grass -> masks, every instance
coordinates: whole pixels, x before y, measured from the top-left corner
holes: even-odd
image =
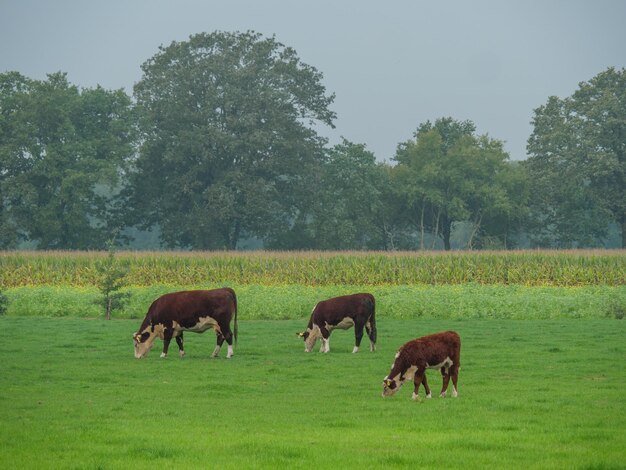
[[[626,286],[539,287],[467,284],[469,285],[414,286],[296,286],[231,285],[238,294],[240,315],[246,319],[295,319],[308,317],[313,307],[318,301],[334,296],[362,291],[372,292],[377,300],[377,314],[382,317],[402,319],[421,318],[513,318],[536,319],[559,318],[621,318],[626,312]],[[96,317],[103,316],[103,308],[95,302],[99,295],[96,287],[35,286],[6,289],[5,293],[9,301],[7,314],[13,316],[47,316]],[[164,293],[187,288],[179,286],[152,286],[148,287],[132,287],[125,290],[130,294],[129,303],[120,311],[113,311],[116,318],[143,318],[151,302]],[[206,286],[186,286],[192,288],[201,288]]]
[[[623,366],[626,355],[626,322],[615,320],[505,320],[379,319],[379,351],[350,354],[354,330],[333,332],[329,354],[306,354],[294,333],[305,327],[303,320],[259,321],[240,319],[240,338],[233,360],[209,359],[215,339],[211,334],[186,334],[187,356],[181,360],[175,355],[159,360],[160,340],[147,359],[139,361],[132,357],[131,337],[140,320],[93,320],[69,318],[32,318],[0,317],[5,340],[0,345],[0,443],[0,468],[142,469],[147,468],[436,468],[623,468],[626,443],[626,370]],[[409,338],[446,329],[458,330],[462,339],[459,397],[412,402],[408,383],[395,397],[381,399],[381,383],[399,346]],[[442,381],[434,371],[428,371],[432,389],[438,391]]]

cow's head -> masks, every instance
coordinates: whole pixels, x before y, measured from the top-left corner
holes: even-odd
[[[140,359],[147,356],[152,346],[157,335],[152,331],[147,329],[142,332],[139,332],[133,335],[134,349],[135,358]]]
[[[393,378],[389,378],[389,376],[386,376],[383,381],[383,394],[382,392],[383,397],[390,396],[396,393],[402,385],[404,381],[401,379],[401,375],[399,374]]]
[[[297,333],[297,336],[302,337],[304,341],[305,345],[305,352],[311,352],[318,338],[321,337],[321,332],[318,326],[314,324],[313,328],[308,328],[303,332]]]
[[[396,354],[389,373],[383,380],[383,389],[382,396],[384,397],[393,395],[398,391],[405,381],[414,377],[416,367],[414,365],[407,368],[403,366],[404,362],[401,358],[402,350],[400,350]]]

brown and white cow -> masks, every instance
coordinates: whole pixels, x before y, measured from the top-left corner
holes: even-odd
[[[152,303],[137,333],[133,335],[135,355],[139,359],[145,357],[150,350],[156,337],[163,339],[163,350],[161,357],[166,357],[171,339],[175,338],[179,348],[180,357],[184,356],[183,339],[183,332],[188,331],[200,333],[212,328],[217,336],[217,345],[213,352],[211,357],[217,357],[224,341],[228,344],[227,359],[233,356],[233,337],[237,340],[237,301],[235,291],[229,288],[221,288],[212,290],[199,290],[175,292],[163,295]],[[234,316],[234,336],[229,325]]]
[[[359,293],[328,299],[317,303],[312,312],[306,331],[297,334],[304,339],[306,353],[312,351],[318,338],[322,341],[320,352],[329,352],[329,337],[332,330],[337,329],[347,329],[354,326],[355,330],[355,344],[352,353],[358,352],[363,334],[363,328],[365,328],[370,340],[370,350],[374,352],[377,334],[375,318],[375,300],[373,295],[368,293]]]
[[[445,397],[450,378],[452,378],[453,384],[452,396],[457,397],[457,389],[458,373],[460,365],[460,336],[452,330],[418,338],[404,344],[397,353],[388,375],[383,380],[383,396],[389,396],[395,394],[405,381],[413,379],[414,383],[414,391],[411,397],[415,400],[419,400],[419,387],[423,383],[426,393],[426,398],[431,398],[431,392],[426,379],[426,369],[440,369],[443,379],[443,386],[439,397]]]

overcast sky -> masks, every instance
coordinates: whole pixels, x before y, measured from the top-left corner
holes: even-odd
[[[141,75],[140,65],[157,52],[159,47],[200,32],[253,30],[294,48],[302,61],[322,71],[327,91],[337,94],[332,109],[337,112],[336,130],[318,130],[335,144],[342,136],[355,143],[363,143],[382,161],[393,157],[397,144],[410,139],[420,123],[446,116],[474,121],[479,132],[504,141],[512,159],[525,159],[526,141],[532,130],[530,123],[534,109],[545,103],[550,95],[569,96],[584,82],[609,67],[626,68],[626,0],[545,0],[521,1],[454,0],[442,1],[318,0],[305,2],[293,0],[103,0],[0,0],[0,72],[15,70],[30,78],[45,79],[47,73],[65,71],[71,83],[84,87],[124,88],[129,94]]]

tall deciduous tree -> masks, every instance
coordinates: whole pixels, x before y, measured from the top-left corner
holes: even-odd
[[[0,248],[11,248],[16,246],[20,237],[20,233],[13,211],[16,201],[12,188],[15,177],[23,172],[24,160],[21,156],[25,151],[27,135],[23,119],[17,119],[25,114],[23,102],[30,86],[30,82],[27,78],[16,72],[0,73]]]
[[[310,248],[323,249],[379,249],[384,243],[384,234],[380,222],[383,210],[381,196],[381,190],[384,169],[376,162],[374,154],[366,149],[365,145],[352,143],[344,139],[341,143],[329,150],[328,158],[321,171],[321,183],[315,192],[315,201],[312,207],[310,225]]]
[[[582,82],[572,96],[562,99],[553,96],[549,98],[546,104],[536,109],[533,120],[534,129],[527,146],[530,157],[526,162],[533,187],[531,204],[535,222],[533,237],[536,244],[549,244],[559,246],[600,246],[611,222],[618,223],[622,232],[622,246],[626,248],[626,70],[610,68],[586,82]]]
[[[143,64],[143,77],[134,89],[141,118],[143,142],[132,183],[131,204],[138,209],[134,218],[146,227],[159,224],[164,242],[169,246],[202,249],[235,248],[241,237],[253,235],[261,238],[273,233],[280,227],[285,229],[297,219],[311,189],[312,176],[322,158],[325,141],[313,130],[316,124],[332,125],[335,115],[329,108],[335,96],[326,94],[320,71],[300,61],[294,49],[253,32],[239,33],[216,32],[191,36],[188,41],[174,42]]]
[[[505,241],[508,235],[518,228],[514,222],[524,202],[512,192],[515,183],[520,181],[511,174],[512,168],[508,161],[508,154],[503,150],[502,143],[486,136],[474,136],[475,126],[471,121],[457,121],[451,118],[441,118],[432,123],[428,121],[419,127],[413,140],[400,144],[395,159],[399,163],[394,170],[395,178],[403,195],[408,219],[418,233],[420,249],[435,248],[426,244],[426,233],[432,233],[431,241],[440,236],[447,251],[451,248],[451,235],[454,223],[467,222],[470,227],[470,235],[467,243],[469,248],[480,247],[480,241],[492,236]]]
[[[134,123],[130,98],[122,91],[108,91],[101,88],[79,90],[68,82],[65,73],[50,74],[45,81],[30,80],[15,72],[0,74],[0,182],[2,243],[6,246],[14,245],[20,237],[35,242],[39,248],[65,248],[78,249],[101,248],[111,232],[111,188],[117,186],[125,163],[134,153]]]

